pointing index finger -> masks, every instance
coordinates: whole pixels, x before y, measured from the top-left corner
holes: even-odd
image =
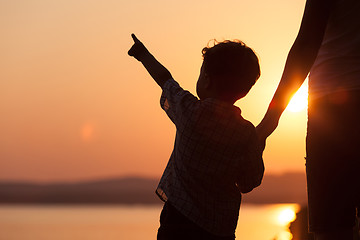
[[[132,37],[135,43],[140,42],[139,39],[134,35],[136,34],[131,34]]]

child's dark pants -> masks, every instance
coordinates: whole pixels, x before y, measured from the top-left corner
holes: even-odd
[[[177,210],[168,202],[166,202],[161,213],[160,220],[160,227],[158,230],[157,240],[162,240],[221,240],[234,240],[236,236],[224,237],[220,237],[212,234],[204,230],[188,219]]]

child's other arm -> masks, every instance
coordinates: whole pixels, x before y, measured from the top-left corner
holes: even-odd
[[[142,42],[141,43],[133,33],[132,35],[131,35],[134,41],[134,43],[130,50],[128,52],[129,55],[132,56],[142,63],[146,69],[159,86],[162,88],[165,82],[170,79],[172,78],[171,74],[161,63],[157,61],[153,55],[149,52]]]

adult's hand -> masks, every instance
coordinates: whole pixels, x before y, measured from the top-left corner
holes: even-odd
[[[264,150],[266,145],[266,141],[267,137],[271,135],[271,134],[277,127],[279,118],[269,115],[265,115],[265,117],[264,118],[256,128],[256,130],[260,146],[262,151]]]

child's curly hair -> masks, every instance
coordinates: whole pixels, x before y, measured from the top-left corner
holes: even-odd
[[[204,72],[210,77],[214,77],[222,82],[217,84],[220,91],[224,94],[229,95],[229,97],[233,97],[240,98],[245,96],[260,76],[260,67],[258,58],[252,49],[248,47],[245,43],[239,40],[226,40],[222,42],[218,42],[214,39],[214,46],[210,47],[209,46],[202,49]]]

